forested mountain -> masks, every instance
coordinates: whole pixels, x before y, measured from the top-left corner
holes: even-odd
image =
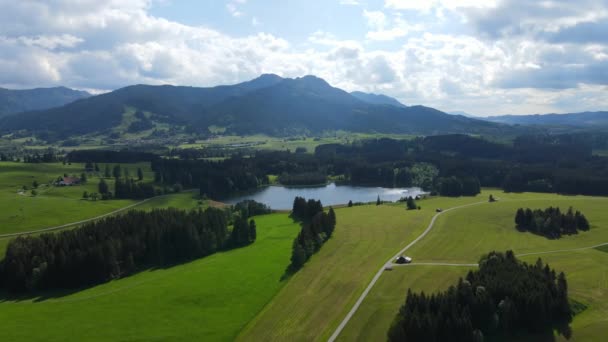
[[[596,112],[588,112],[561,114],[546,114],[524,115],[508,115],[489,117],[484,119],[489,121],[509,124],[532,125],[555,126],[591,127],[604,126],[608,126],[608,111],[600,111]]]
[[[0,132],[23,130],[42,133],[55,139],[64,139],[73,135],[103,132],[119,125],[127,107],[153,114],[155,120],[174,125],[188,125],[190,129],[205,133],[210,126],[226,127],[227,132],[240,134],[259,133],[282,135],[293,133],[321,132],[328,130],[344,130],[358,132],[374,132],[428,134],[451,133],[478,133],[493,134],[514,129],[505,125],[446,114],[432,108],[421,106],[403,107],[374,104],[362,100],[340,89],[331,86],[322,79],[312,76],[293,79],[285,79],[275,75],[263,75],[251,81],[230,86],[220,86],[209,88],[137,85],[122,88],[112,92],[80,100],[58,108],[23,113],[0,119]]]
[[[0,117],[3,116],[27,111],[40,110],[62,106],[73,101],[91,96],[90,94],[84,91],[75,90],[64,87],[55,87],[51,88],[41,88],[21,90],[16,90],[0,88]]]
[[[355,91],[350,93],[353,96],[365,102],[372,104],[386,105],[390,105],[403,108],[407,107],[396,99],[385,95],[380,94],[366,93],[358,91]]]

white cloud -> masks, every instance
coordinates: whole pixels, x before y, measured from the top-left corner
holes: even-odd
[[[393,18],[389,18],[381,11],[370,11],[364,10],[363,15],[370,30],[366,35],[366,38],[373,41],[391,41],[397,38],[404,37],[413,31],[422,31],[423,27],[421,24],[411,25],[406,22],[399,14],[393,14]]]
[[[234,17],[239,17],[243,16],[244,13],[239,10],[237,6],[237,4],[231,2],[231,3],[226,4],[226,7],[229,13]]]
[[[482,8],[495,7],[499,0],[385,0],[384,5],[387,8],[398,10],[405,10],[428,11],[434,8],[445,8],[449,9],[464,8]]]
[[[608,41],[599,35],[592,40],[578,41],[585,31],[570,32],[566,38],[563,29],[579,27],[583,23],[598,25],[604,23],[602,8],[583,0],[582,9],[563,7],[566,2],[542,2],[557,5],[548,11],[522,0],[504,1],[495,8],[476,1],[405,1],[387,0],[381,11],[362,11],[369,29],[365,36],[346,40],[330,32],[318,31],[310,35],[305,43],[290,42],[276,35],[255,32],[238,38],[203,26],[191,26],[149,15],[150,1],[109,1],[83,0],[76,2],[64,0],[44,1],[0,1],[0,86],[21,88],[40,86],[63,85],[100,91],[138,83],[207,86],[240,82],[269,72],[288,77],[315,74],[344,89],[385,93],[409,104],[423,104],[448,110],[457,108],[476,114],[522,113],[608,108],[607,85]],[[442,11],[464,17],[467,30],[456,32],[442,30],[428,17],[423,16],[424,23],[402,10],[416,7],[430,16],[436,16]],[[245,2],[231,1],[237,11],[241,11]],[[251,13],[251,25],[256,27],[257,18]],[[586,66],[577,71],[576,65]]]

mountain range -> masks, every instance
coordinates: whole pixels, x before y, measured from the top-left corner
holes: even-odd
[[[55,87],[51,88],[41,88],[22,90],[16,90],[0,88],[0,117],[21,112],[37,110],[42,110],[65,105],[79,99],[90,97],[91,95],[87,92],[75,90],[64,87]]]
[[[223,127],[228,133],[243,134],[263,133],[274,135],[283,135],[295,133],[316,133],[332,130],[343,130],[355,132],[405,133],[414,134],[470,133],[492,134],[511,129],[506,125],[447,114],[433,108],[422,106],[406,106],[387,96],[361,93],[350,93],[331,86],[324,80],[314,76],[307,76],[293,79],[267,74],[250,81],[234,85],[205,88],[165,85],[161,86],[141,85],[128,86],[108,93],[84,98],[56,108],[30,111],[8,116],[0,119],[0,132],[6,133],[23,130],[35,133],[44,132],[55,139],[62,139],[76,135],[93,134],[113,131],[124,122],[124,117],[129,110],[139,112],[138,119],[157,122],[167,125],[187,127],[191,130],[208,133],[209,127]]]
[[[507,115],[488,117],[483,119],[488,121],[513,125],[525,125],[548,126],[559,126],[582,127],[608,127],[608,111],[598,111],[596,112],[587,112],[560,114],[545,114],[523,115]]]

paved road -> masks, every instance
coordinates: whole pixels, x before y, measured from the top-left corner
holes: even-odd
[[[436,220],[440,215],[450,211],[481,204],[489,202],[485,201],[482,201],[454,207],[445,210],[434,215],[428,226],[416,239],[406,246],[396,254],[381,267],[375,275],[372,280],[343,320],[328,340],[330,342],[335,341],[341,332],[352,317],[377,281],[385,270],[385,267],[389,266],[393,266],[392,261],[401,255],[429,233],[433,227]]]
[[[107,216],[113,215],[140,205],[152,200],[168,196],[171,195],[162,195],[149,198],[122,208],[113,211],[108,213],[91,218],[79,221],[69,223],[57,226],[40,229],[31,231],[2,234],[0,235],[0,239],[1,239],[19,236],[39,233],[67,228],[68,227],[85,223],[103,218]],[[192,192],[197,190],[195,189],[191,189],[187,190],[182,191],[184,192]]]

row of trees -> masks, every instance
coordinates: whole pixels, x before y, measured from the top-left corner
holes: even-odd
[[[279,176],[278,180],[281,184],[288,185],[310,185],[325,184],[327,181],[327,177],[325,174],[318,172],[308,172],[304,173],[300,173],[294,174],[284,173]]]
[[[243,217],[249,218],[250,217],[260,215],[268,214],[272,211],[270,207],[262,203],[257,202],[253,200],[244,200],[239,202],[233,206],[232,211],[239,213]]]
[[[568,286],[564,273],[557,274],[539,259],[534,265],[519,262],[511,251],[504,253],[493,252],[481,259],[478,270],[469,272],[465,281],[461,278],[457,285],[451,287],[446,291],[430,295],[408,291],[405,303],[400,309],[388,333],[388,341],[462,341],[509,340],[529,334],[552,336],[555,330],[567,338],[571,336],[570,324],[573,314],[568,299]]]
[[[300,269],[309,258],[320,249],[323,244],[332,236],[336,223],[336,216],[332,207],[328,212],[324,212],[323,207],[320,201],[316,201],[311,199],[307,201],[303,198],[295,197],[292,213],[292,217],[297,220],[301,221],[301,231],[293,242],[292,251],[291,262],[288,268],[288,272],[293,273]]]
[[[84,163],[88,162],[97,163],[124,163],[149,162],[159,157],[152,153],[133,151],[126,151],[128,150],[121,151],[99,150],[74,150],[66,155],[66,159],[71,162],[79,162]]]
[[[573,208],[570,206],[566,213],[562,213],[559,207],[550,207],[544,210],[536,209],[537,210],[519,208],[516,213],[515,218],[516,227],[520,230],[525,230],[551,238],[559,238],[563,234],[569,235],[576,234],[579,230],[586,231],[590,229],[590,225],[586,217],[579,211],[574,212]]]
[[[268,179],[267,175],[271,172],[262,172],[256,165],[256,161],[252,158],[239,158],[235,157],[221,161],[193,160],[161,159],[157,160],[152,163],[152,168],[155,172],[155,182],[162,184],[180,184],[186,188],[198,187],[201,194],[214,198],[224,198],[235,192],[244,191],[254,189],[263,184],[268,184]]]
[[[255,222],[244,217],[236,218],[233,230],[229,232],[227,215],[224,211],[213,208],[203,210],[186,211],[174,209],[156,209],[149,212],[143,211],[131,211],[125,214],[106,218],[85,225],[77,229],[25,237],[19,237],[9,242],[4,260],[0,266],[2,285],[9,290],[16,292],[61,288],[76,288],[96,284],[126,276],[144,268],[165,266],[188,261],[208,255],[222,249],[239,247],[252,243],[256,238],[256,229]]]
[[[438,183],[438,192],[443,196],[457,197],[460,196],[475,196],[481,192],[481,188],[479,180],[475,177],[460,177],[452,176],[450,177],[439,178]]]

